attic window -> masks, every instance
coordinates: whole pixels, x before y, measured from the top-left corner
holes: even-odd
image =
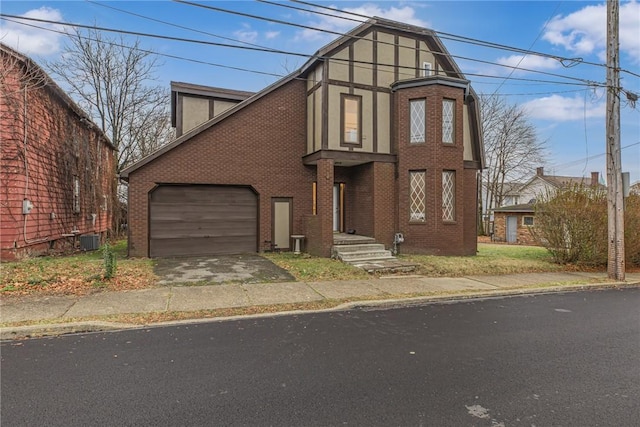
[[[424,63],[423,61],[423,67],[422,71],[423,73],[423,77],[428,77],[433,75],[433,64],[425,61]]]

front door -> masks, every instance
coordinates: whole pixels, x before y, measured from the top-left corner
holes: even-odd
[[[517,243],[517,216],[506,216],[506,239],[508,243]]]
[[[333,232],[344,232],[344,199],[345,183],[338,183],[334,184],[333,191]]]
[[[292,198],[272,198],[272,236],[274,248],[285,251],[290,250],[292,215]]]

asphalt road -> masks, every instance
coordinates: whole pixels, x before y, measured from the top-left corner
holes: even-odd
[[[266,318],[71,336],[2,343],[1,426],[94,426],[266,425],[503,426],[639,426],[640,414],[640,288],[492,299],[388,309],[363,310]]]

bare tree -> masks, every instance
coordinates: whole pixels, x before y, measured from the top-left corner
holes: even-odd
[[[156,57],[148,51],[141,49],[139,39],[129,43],[124,37],[110,38],[95,30],[80,31],[76,29],[69,37],[69,43],[65,46],[59,60],[47,64],[49,70],[68,87],[69,93],[94,120],[110,138],[117,151],[117,173],[132,163],[155,150],[172,138],[169,116],[169,94],[167,89],[155,84],[156,72],[159,65]]]
[[[110,139],[116,149],[117,155],[114,179],[126,167],[173,139],[174,133],[171,128],[169,107],[170,103],[169,90],[156,84],[156,72],[159,66],[156,55],[141,48],[139,40],[129,42],[123,37],[113,38],[105,36],[98,30],[81,31],[77,29],[69,35],[69,42],[64,48],[59,60],[47,64],[49,71],[61,80],[71,96],[87,112]],[[114,213],[114,231],[120,234],[125,214],[123,207],[126,202],[124,183],[120,183],[112,205],[117,208]]]
[[[489,220],[489,210],[499,206],[504,202],[506,183],[520,182],[527,176],[532,174],[535,168],[543,163],[545,158],[545,141],[540,141],[535,128],[530,122],[526,112],[516,104],[508,104],[502,97],[482,95],[480,99],[482,116],[482,129],[485,147],[486,168],[483,174],[483,193],[480,197],[484,200],[485,216],[484,228],[488,230]]]

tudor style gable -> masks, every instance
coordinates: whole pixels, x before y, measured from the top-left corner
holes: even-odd
[[[475,95],[444,47],[432,31],[378,18],[374,18],[343,37],[321,49],[302,70],[307,80],[307,138],[305,164],[314,164],[319,158],[333,158],[337,165],[351,166],[372,161],[396,161],[397,148],[394,144],[394,127],[405,125],[394,121],[394,97],[397,90],[405,87],[430,86],[424,95],[430,97],[429,104],[443,102],[435,98],[440,88],[455,87],[460,89],[459,105],[447,110],[449,124],[460,123],[460,137],[465,161],[475,162],[477,168],[482,166],[482,152]],[[436,128],[433,111],[424,110],[424,123],[430,130]]]

